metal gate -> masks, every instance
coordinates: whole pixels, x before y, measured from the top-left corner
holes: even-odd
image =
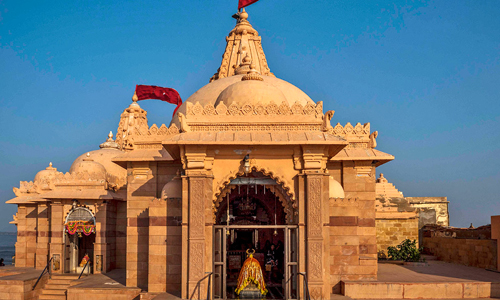
[[[284,268],[285,272],[282,284],[284,292],[284,299],[291,300],[298,299],[297,279],[298,267],[298,239],[298,226],[294,225],[231,225],[229,226],[221,225],[214,226],[213,255],[213,276],[212,299],[227,300],[226,282],[227,276],[226,272],[227,264],[227,233],[232,229],[252,229],[256,230],[263,229],[269,229],[284,230],[284,244],[285,248],[284,263]]]

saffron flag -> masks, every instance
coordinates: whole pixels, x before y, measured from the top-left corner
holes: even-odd
[[[136,89],[135,91],[137,98],[137,100],[154,99],[165,101],[169,103],[177,105],[174,111],[174,115],[182,103],[181,97],[178,92],[174,89],[155,86],[141,85],[136,85]]]
[[[239,0],[238,9],[240,9],[244,7],[248,6],[258,1],[259,0]]]

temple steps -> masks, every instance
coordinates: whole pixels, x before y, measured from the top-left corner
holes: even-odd
[[[66,293],[67,289],[71,284],[71,282],[78,279],[78,275],[52,275],[52,278],[49,279],[42,290],[40,296],[39,294],[38,299],[46,299],[59,300],[57,299],[66,300]]]

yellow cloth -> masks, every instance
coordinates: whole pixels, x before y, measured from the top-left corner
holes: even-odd
[[[239,295],[241,291],[247,287],[250,282],[252,282],[257,286],[263,296],[269,291],[267,291],[263,276],[261,267],[258,261],[254,258],[251,253],[245,261],[240,271],[238,279],[238,284],[236,290],[236,294]]]

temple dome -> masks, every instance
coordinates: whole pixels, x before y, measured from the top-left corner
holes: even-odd
[[[44,170],[39,171],[35,176],[34,181],[35,182],[40,182],[48,180],[54,179],[57,174],[58,173],[56,168],[52,167],[52,163],[49,163],[49,166]]]
[[[182,113],[186,116],[187,107],[187,103],[195,104],[200,103],[203,107],[208,104],[215,105],[224,90],[233,85],[239,83],[233,89],[243,87],[248,95],[245,97],[253,97],[254,90],[247,91],[249,86],[243,83],[242,79],[243,75],[233,75],[233,76],[222,78],[214,81],[204,86],[194,93],[179,107],[178,112]],[[275,77],[262,75],[263,80],[262,82],[268,89],[274,91],[265,91],[261,88],[260,93],[277,94],[281,92],[279,100],[273,100],[273,102],[279,105],[282,101],[286,101],[290,106],[297,102],[303,106],[314,102],[310,97],[299,88],[288,82]],[[180,127],[180,122],[177,114],[173,116],[171,124],[176,124],[176,126]],[[241,100],[237,100],[240,105],[245,104],[245,102]]]
[[[112,135],[113,134],[109,133],[107,141],[100,145],[100,149],[88,152],[83,154],[76,158],[70,168],[69,172],[72,173],[77,172],[80,167],[80,164],[87,158],[99,164],[105,168],[106,173],[117,178],[122,179],[126,178],[126,170],[117,164],[112,161],[112,159],[119,155],[123,154],[123,151],[118,150],[119,146],[112,139]]]
[[[331,176],[329,178],[329,198],[345,198],[345,193],[343,187],[342,189],[342,185]]]
[[[93,174],[95,178],[93,179],[99,179],[106,180],[107,176],[107,173],[105,167],[100,163],[95,161],[91,158],[90,157],[90,153],[87,153],[84,158],[80,161],[77,162],[76,159],[73,163],[70,169],[70,174],[77,173],[84,173],[86,172],[90,174]]]
[[[216,101],[215,106],[223,103],[228,106],[236,102],[242,104],[255,104],[260,103],[264,105],[269,104],[272,102],[279,104],[285,101],[286,103],[286,99],[282,91],[270,84],[264,81],[264,79],[258,74],[251,74],[250,71],[247,75],[243,76],[241,81],[235,83],[229,86],[221,92]]]
[[[182,197],[182,182],[180,177],[179,174],[178,174],[163,187],[161,194],[161,199],[165,200],[170,199],[181,199]]]

